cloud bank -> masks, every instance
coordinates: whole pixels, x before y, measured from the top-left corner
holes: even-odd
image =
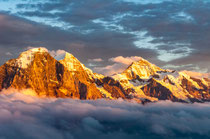
[[[102,58],[104,67],[112,64],[108,59],[118,56],[128,57],[133,56],[140,56],[161,67],[166,66],[177,67],[173,69],[184,70],[182,69],[204,72],[210,72],[209,60],[210,60],[209,54],[210,52],[209,46],[210,26],[210,4],[209,0],[144,0],[89,0],[74,0],[70,1],[66,0],[57,0],[55,1],[41,0],[32,1],[28,0],[16,0],[15,2],[11,0],[0,1],[0,56],[1,54],[0,65],[10,58],[15,58],[26,46],[42,46],[52,50],[56,50],[61,49],[69,52],[76,56],[83,64],[88,64],[88,59],[93,59]],[[91,68],[99,63],[90,64]]]
[[[29,138],[33,139],[37,138],[42,139],[47,138],[58,139],[68,139],[99,138],[103,139],[107,138],[114,139],[124,139],[131,138],[129,139],[150,138],[210,138],[210,130],[209,126],[210,122],[210,103],[194,104],[173,103],[169,101],[163,101],[156,103],[152,103],[144,105],[132,102],[127,102],[120,99],[115,101],[99,100],[94,101],[86,100],[85,101],[68,99],[42,98],[38,98],[25,95],[13,90],[2,91],[0,97],[0,138],[4,138],[8,139],[13,138],[19,138],[24,139]]]

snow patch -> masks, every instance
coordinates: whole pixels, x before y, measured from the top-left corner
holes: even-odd
[[[64,59],[63,57],[62,60],[58,61],[61,62],[69,71],[73,71],[76,72],[74,71],[81,72],[86,72],[86,73],[90,79],[94,79],[95,77],[95,76],[92,71],[93,70],[88,69],[90,68],[85,67],[85,65],[81,63],[80,62],[80,61],[71,54],[67,52],[65,52],[65,57],[63,54]],[[61,59],[61,56],[60,57]]]
[[[17,60],[17,64],[19,68],[23,68],[23,69],[27,68],[34,59],[34,54],[37,53],[45,53],[49,51],[45,48],[41,47],[37,48],[33,48],[26,51],[20,54],[20,56],[15,60]]]

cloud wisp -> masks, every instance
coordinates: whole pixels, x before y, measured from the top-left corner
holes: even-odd
[[[120,138],[124,139],[129,138],[135,139],[142,138],[210,138],[210,129],[208,128],[210,123],[210,103],[195,104],[189,104],[175,103],[168,101],[164,101],[143,105],[136,103],[123,101],[122,99],[110,101],[104,100],[98,100],[94,101],[88,100],[58,99],[54,98],[39,98],[25,95],[13,90],[8,90],[1,92],[0,99],[0,138],[14,138],[18,137],[22,139],[27,138],[50,138],[54,139],[58,138],[65,139],[100,138],[104,139],[106,138],[115,139]]]

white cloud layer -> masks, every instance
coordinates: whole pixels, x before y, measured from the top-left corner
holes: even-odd
[[[85,138],[116,139],[118,138],[123,139],[132,138],[130,139],[149,138],[210,138],[210,127],[209,129],[210,121],[210,103],[204,103],[200,104],[196,103],[192,104],[176,103],[165,101],[143,105],[136,103],[131,103],[121,100],[110,101],[102,100],[91,101],[87,100],[86,101],[67,99],[48,99],[32,97],[17,93],[13,90],[2,91],[0,97],[0,138],[4,138],[9,139],[13,138],[24,139],[29,138],[33,139],[37,138],[42,139],[46,138],[57,139],[81,139]]]

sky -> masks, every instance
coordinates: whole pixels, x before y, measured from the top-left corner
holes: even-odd
[[[142,57],[159,66],[165,68],[180,70],[189,70],[201,72],[210,72],[210,48],[209,44],[210,38],[210,0],[87,0],[9,0],[0,0],[0,65],[12,58],[16,58],[20,53],[28,48],[35,47],[45,47],[49,50],[55,52],[66,51],[71,53],[83,63],[94,71],[108,75],[123,71],[130,63],[125,61],[137,60]]]

